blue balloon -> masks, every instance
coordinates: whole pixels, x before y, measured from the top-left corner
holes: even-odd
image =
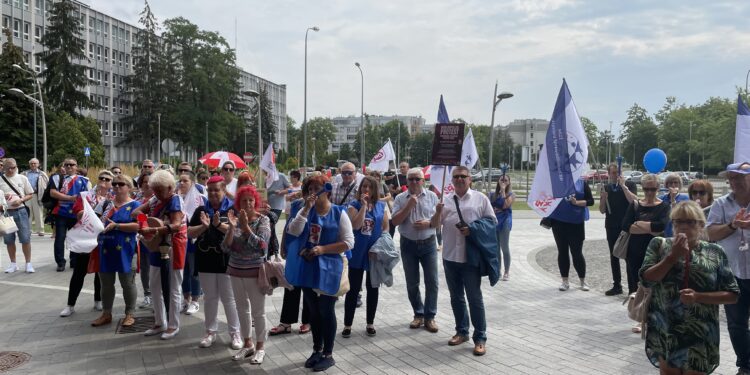
[[[646,170],[651,173],[658,173],[662,171],[666,167],[667,161],[667,156],[664,151],[658,148],[654,148],[647,151],[644,156],[643,160],[643,164]]]

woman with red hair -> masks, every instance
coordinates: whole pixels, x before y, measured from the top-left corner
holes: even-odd
[[[223,251],[229,254],[227,272],[230,276],[240,322],[241,333],[244,339],[244,346],[233,356],[233,360],[239,361],[252,356],[250,363],[255,364],[261,364],[265,356],[264,343],[267,337],[265,307],[265,295],[259,286],[258,279],[259,271],[266,259],[271,231],[269,218],[258,212],[261,202],[260,195],[253,186],[242,186],[237,190],[234,204],[236,215],[231,211],[228,212],[228,230],[222,244]],[[252,326],[251,315],[254,322],[256,343],[253,345],[251,333]]]

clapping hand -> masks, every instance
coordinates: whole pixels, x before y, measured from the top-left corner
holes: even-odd
[[[228,223],[230,231],[234,229],[237,225],[237,220],[238,222],[237,216],[235,215],[233,210],[230,210],[227,215]]]
[[[239,227],[243,232],[244,233],[249,233],[252,231],[251,230],[249,226],[249,221],[247,213],[244,209],[240,211],[239,218]]]
[[[117,223],[111,222],[105,227],[105,228],[103,232],[106,233],[116,229]]]
[[[221,223],[221,219],[218,211],[217,210],[213,216],[212,223],[215,227],[218,227]]]
[[[205,211],[202,211],[200,215],[200,221],[202,226],[207,228],[210,224],[210,218],[206,213]]]

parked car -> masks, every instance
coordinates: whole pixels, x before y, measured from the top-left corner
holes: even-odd
[[[622,173],[626,181],[631,181],[637,184],[641,184],[641,178],[644,174],[643,172],[639,171],[627,171]]]
[[[606,170],[602,171],[598,171],[591,171],[586,174],[582,176],[583,181],[587,182],[588,183],[597,183],[608,180],[608,174]]]
[[[684,186],[687,186],[690,182],[691,180],[688,175],[687,172],[678,171],[674,172],[670,171],[667,171],[659,173],[659,181],[662,185],[664,181],[667,176],[673,173],[677,174],[681,179]]]

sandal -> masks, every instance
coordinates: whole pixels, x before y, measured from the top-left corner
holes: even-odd
[[[291,333],[292,331],[291,325],[286,325],[282,323],[277,326],[273,328],[269,331],[269,335],[272,336]]]
[[[310,324],[301,324],[299,328],[299,334],[305,334],[310,332],[311,331],[311,327]]]

